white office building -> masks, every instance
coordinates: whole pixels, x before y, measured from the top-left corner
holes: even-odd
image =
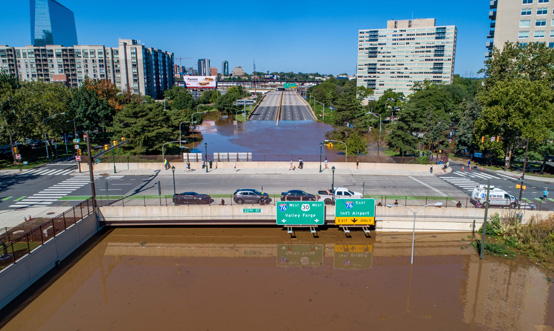
[[[435,19],[416,19],[412,20],[388,20],[386,29],[359,30],[358,42],[357,85],[372,88],[375,92],[375,98],[380,97],[386,90],[391,89],[395,92],[401,92],[407,95],[411,94],[414,83],[426,81],[448,84],[452,83],[455,59],[457,32],[456,26],[435,26]]]

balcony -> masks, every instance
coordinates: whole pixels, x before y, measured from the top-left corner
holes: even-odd
[[[498,4],[498,1],[496,0],[491,0],[490,3],[490,9],[496,9]]]
[[[496,20],[496,11],[490,11],[489,14],[489,19],[494,20]]]
[[[491,41],[487,41],[486,44],[486,48],[490,50],[492,50],[493,46],[493,42]]]
[[[487,37],[487,38],[491,39],[489,38],[494,38],[495,32],[495,30],[490,30],[489,33],[489,35]]]

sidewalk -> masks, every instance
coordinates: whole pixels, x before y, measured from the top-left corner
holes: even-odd
[[[25,222],[25,218],[29,218],[30,215],[32,219],[42,218],[46,220],[45,221],[54,217],[58,215],[71,208],[67,206],[62,206],[58,207],[39,207],[16,209],[0,210],[0,234],[4,233],[7,228],[11,228]]]

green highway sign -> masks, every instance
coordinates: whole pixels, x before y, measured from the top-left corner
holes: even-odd
[[[337,199],[335,207],[335,225],[375,225],[375,199]]]
[[[296,88],[296,83],[284,83],[284,88]]]
[[[297,244],[281,244],[277,246],[277,267],[300,267],[305,266],[310,267],[323,265],[324,251],[324,245]]]
[[[259,208],[243,208],[243,213],[261,213],[261,209]]]
[[[325,211],[324,202],[314,202],[310,201],[300,202],[282,202],[277,202],[277,225],[286,226],[312,226],[323,225],[325,222]]]

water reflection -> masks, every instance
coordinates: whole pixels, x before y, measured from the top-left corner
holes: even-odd
[[[182,328],[189,330],[253,330],[322,329],[328,330],[409,329],[464,330],[470,328],[480,330],[540,329],[544,326],[554,327],[554,292],[543,270],[525,262],[488,257],[483,261],[470,249],[460,249],[460,235],[419,235],[416,265],[410,266],[410,236],[376,234],[369,240],[361,233],[348,240],[338,231],[329,231],[317,239],[310,238],[309,233],[298,232],[296,240],[289,238],[286,232],[273,229],[214,229],[182,228],[140,229],[116,229],[41,294],[7,325],[5,329],[81,329],[85,330],[112,329]]]

